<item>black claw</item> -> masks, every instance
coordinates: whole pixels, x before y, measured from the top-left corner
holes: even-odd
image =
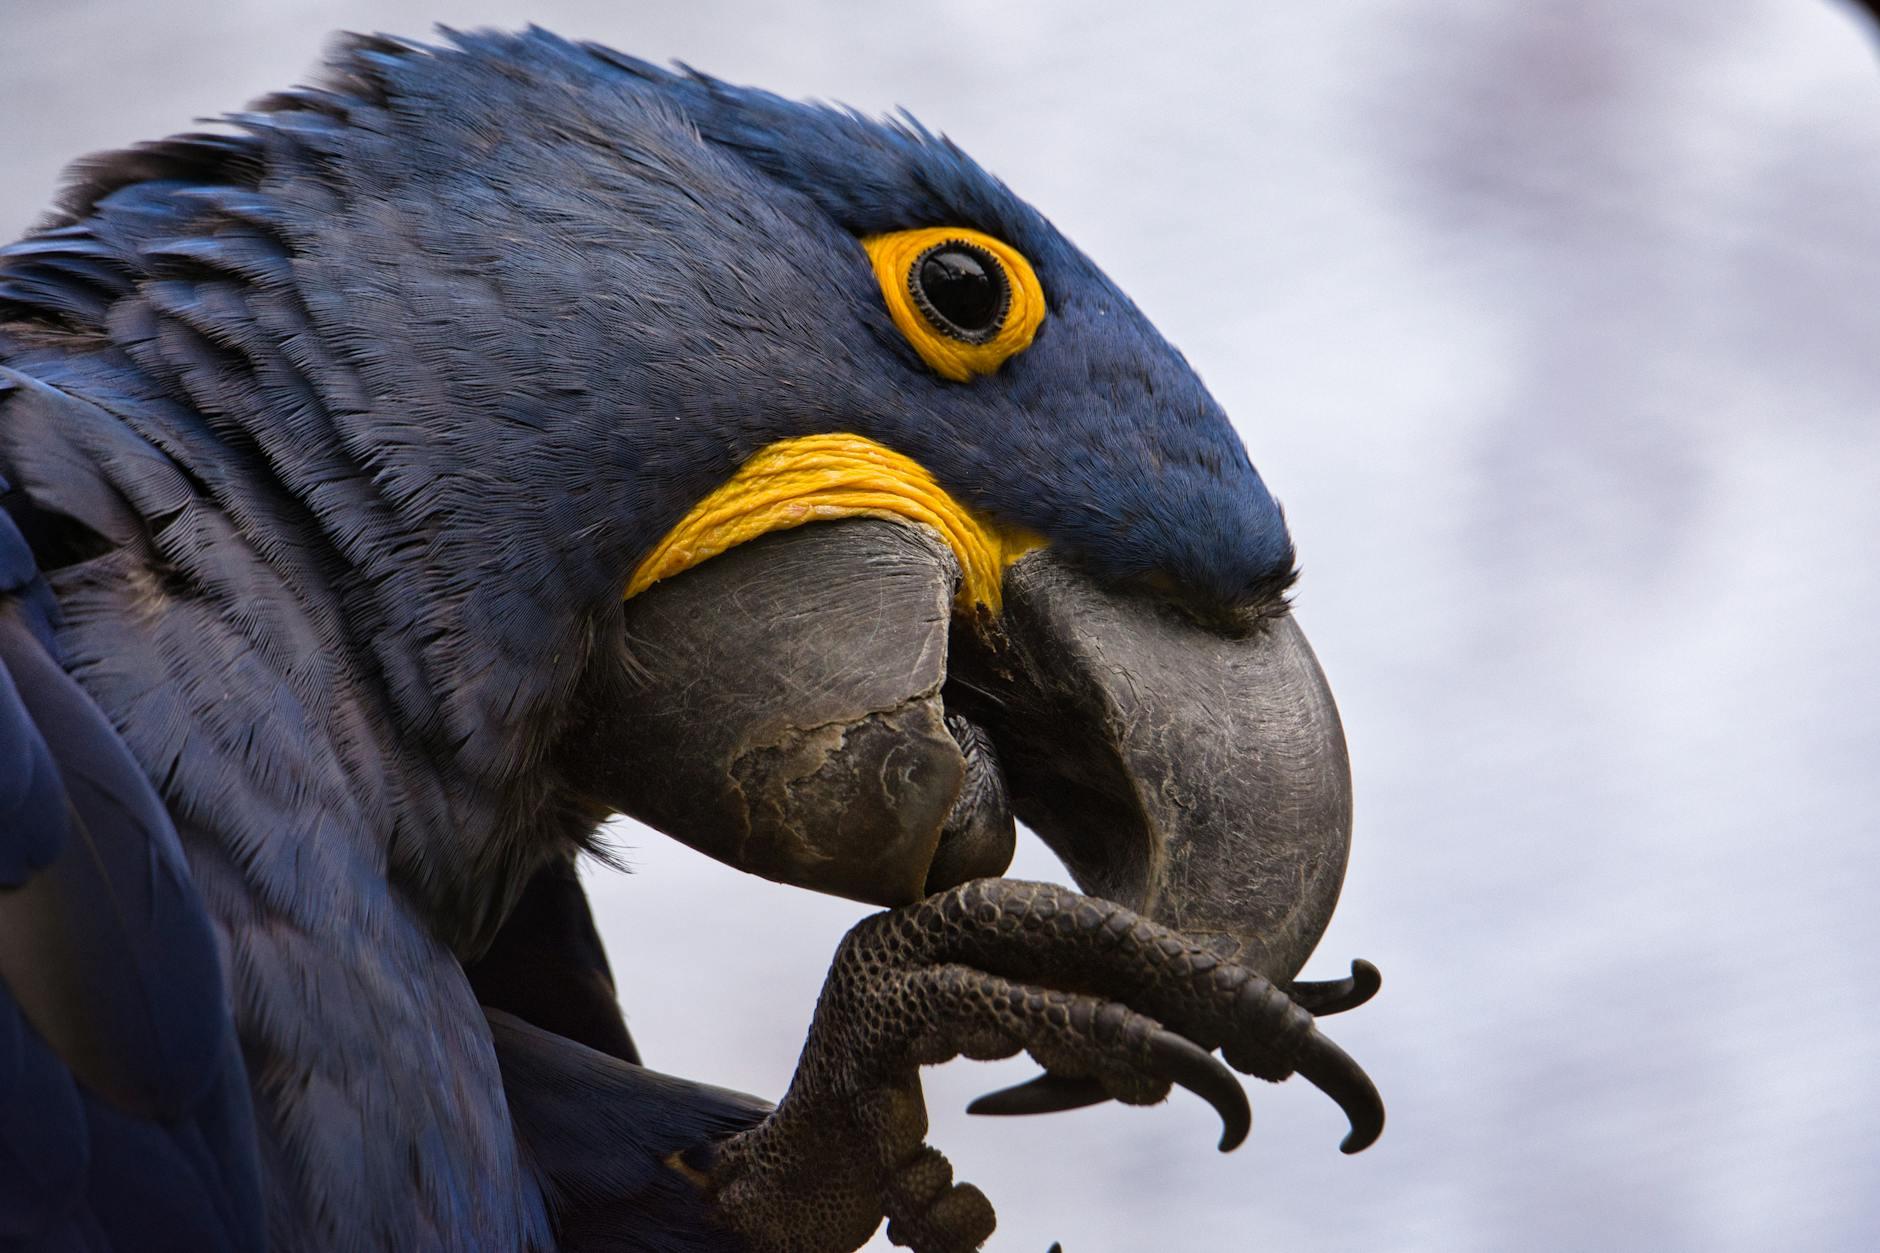
[[[1362,1005],[1373,997],[1381,987],[1381,973],[1375,965],[1362,959],[1352,961],[1350,976],[1336,980],[1320,981],[1297,981],[1287,986],[1287,991],[1296,1004],[1316,1017],[1344,1012]]]
[[[1211,1054],[1185,1038],[1167,1030],[1158,1030],[1150,1041],[1150,1053],[1158,1073],[1206,1100],[1222,1119],[1223,1129],[1218,1151],[1230,1152],[1244,1141],[1251,1128],[1251,1111],[1244,1091],[1231,1071]]]
[[[1148,1046],[1154,1072],[1206,1100],[1222,1119],[1223,1129],[1219,1150],[1229,1152],[1244,1141],[1251,1128],[1251,1111],[1244,1091],[1230,1070],[1211,1054],[1173,1032],[1158,1030]],[[983,1095],[967,1107],[970,1114],[1007,1116],[1058,1112],[1094,1105],[1111,1098],[1096,1079],[1065,1077],[1046,1072],[1024,1083]]]
[[[1060,1112],[1098,1104],[1110,1098],[1099,1082],[1088,1078],[1070,1078],[1046,1072],[1026,1082],[986,1094],[973,1101],[967,1108],[969,1114],[1000,1116],[1037,1114]]]
[[[1340,1145],[1342,1153],[1356,1154],[1374,1143],[1384,1129],[1385,1113],[1381,1098],[1373,1082],[1358,1064],[1333,1042],[1314,1032],[1295,1070],[1337,1103],[1348,1119],[1351,1129]]]

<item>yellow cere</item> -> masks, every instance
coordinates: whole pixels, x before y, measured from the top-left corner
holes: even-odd
[[[934,226],[865,237],[861,241],[870,258],[892,320],[927,364],[943,377],[960,382],[995,371],[1001,364],[1030,345],[1047,311],[1043,290],[1028,260],[1009,245],[985,233],[966,228]],[[1002,265],[1010,287],[1011,304],[999,332],[984,343],[966,343],[937,330],[916,306],[909,289],[911,269],[928,249],[957,240],[986,251]]]
[[[767,533],[818,521],[850,517],[874,517],[923,525],[937,534],[953,551],[964,574],[956,603],[964,611],[980,605],[997,614],[1004,571],[1014,560],[1043,543],[1037,536],[1000,525],[953,499],[919,463],[874,441],[852,434],[827,434],[782,440],[758,452],[728,481],[706,497],[660,541],[633,573],[624,594],[629,598],[712,557]]]

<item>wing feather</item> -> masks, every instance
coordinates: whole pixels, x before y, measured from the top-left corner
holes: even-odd
[[[57,661],[56,610],[24,538],[8,513],[0,509],[0,1236],[30,1249],[255,1249],[263,1244],[259,1173],[248,1087],[210,924],[193,884],[171,819],[113,727]]]

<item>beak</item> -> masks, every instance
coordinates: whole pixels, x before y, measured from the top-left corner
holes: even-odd
[[[730,550],[625,602],[618,649],[590,671],[582,729],[569,739],[576,777],[600,804],[630,814],[716,858],[765,877],[882,906],[899,906],[971,878],[1001,874],[1012,856],[1015,810],[1063,860],[1080,887],[1191,935],[1279,983],[1297,974],[1328,922],[1342,882],[1351,823],[1349,770],[1340,721],[1321,671],[1297,624],[1283,611],[1231,634],[1205,628],[1165,604],[1103,589],[1049,549],[1028,554],[1006,572],[1002,615],[991,625],[955,612],[958,567],[949,549],[919,528],[859,517],[782,531]],[[1337,998],[1340,985],[1317,989],[1322,1004]]]
[[[1061,857],[1080,887],[1208,943],[1222,955],[1282,983],[1299,972],[1328,923],[1342,884],[1351,828],[1351,781],[1342,725],[1324,676],[1297,622],[1284,609],[1227,633],[1204,626],[1166,603],[1106,591],[1048,549],[1024,557],[1006,575],[1002,642],[963,641],[955,662],[958,703],[998,744],[1016,813]]]
[[[631,815],[719,860],[773,880],[883,906],[905,905],[960,881],[1002,873],[1011,859],[1015,830],[990,749],[976,729],[948,716],[942,700],[958,567],[949,549],[922,529],[874,519],[847,519],[773,533],[728,551],[627,601],[618,663],[591,669],[582,724],[572,738],[576,777],[603,806]]]

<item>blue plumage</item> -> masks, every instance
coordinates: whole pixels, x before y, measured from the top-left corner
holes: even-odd
[[[791,102],[533,32],[462,35],[436,50],[373,37],[343,44],[323,85],[274,96],[232,119],[236,134],[186,136],[84,163],[57,217],[0,255],[0,471],[14,484],[0,528],[0,619],[10,681],[0,691],[0,883],[20,884],[75,855],[58,817],[69,799],[100,854],[86,873],[139,891],[87,933],[101,1062],[47,1046],[0,987],[0,1152],[37,1163],[44,1182],[0,1168],[0,1221],[59,1231],[69,1247],[137,1247],[134,1210],[94,1206],[114,1186],[211,1246],[253,1247],[260,1170],[273,1248],[326,1249],[579,1245],[634,1212],[662,1231],[695,1221],[648,1156],[757,1113],[567,1043],[490,1026],[466,975],[531,877],[584,846],[595,816],[569,799],[554,748],[594,639],[618,628],[620,592],[639,555],[748,455],[789,435],[852,430],[911,455],[963,501],[1043,535],[1106,581],[1158,579],[1214,609],[1266,601],[1290,581],[1293,555],[1281,516],[1216,403],[1132,304],[1045,220],[951,145],[919,128]],[[927,371],[885,313],[857,235],[939,223],[995,233],[1031,258],[1051,307],[1037,342],[994,376],[960,386]],[[667,1247],[726,1247],[697,1226]],[[609,1218],[580,1209],[606,1190]]]
[[[0,1160],[0,1234],[25,1249],[106,1248],[249,1249],[261,1239],[260,1189],[247,1084],[207,916],[191,882],[175,831],[147,779],[99,710],[61,667],[53,643],[55,611],[24,537],[7,512],[0,512]]]

